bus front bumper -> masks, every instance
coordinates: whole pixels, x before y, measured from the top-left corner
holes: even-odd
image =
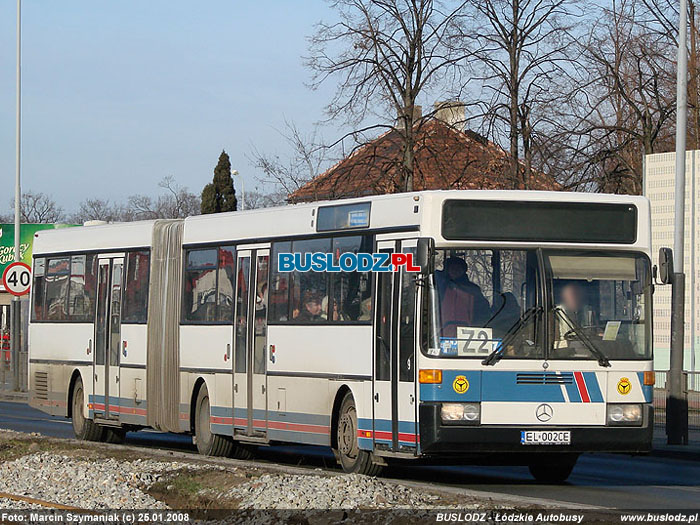
[[[644,454],[651,451],[653,428],[653,406],[644,405],[643,425],[634,427],[596,426],[548,426],[534,427],[526,425],[499,426],[489,425],[461,425],[443,424],[440,417],[440,403],[422,403],[419,408],[420,420],[420,444],[422,456],[468,456],[487,453],[512,453],[519,454],[605,452],[635,454]],[[571,430],[571,445],[521,445],[521,433],[525,430]]]

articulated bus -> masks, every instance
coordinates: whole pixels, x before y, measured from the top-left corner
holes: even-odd
[[[582,452],[648,453],[653,427],[651,208],[643,197],[524,191],[427,191],[156,221],[98,225],[38,232],[34,243],[29,340],[30,405],[52,414],[70,418],[77,438],[118,442],[126,432],[145,428],[191,434],[200,453],[248,458],[260,447],[284,442],[329,446],[345,471],[375,475],[391,461],[506,464],[527,465],[537,481],[565,481]],[[370,265],[351,264],[363,254]]]

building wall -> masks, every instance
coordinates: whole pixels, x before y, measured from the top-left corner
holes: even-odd
[[[694,150],[686,153],[686,183],[684,269],[686,276],[685,321],[685,344],[684,369],[692,371],[697,370],[700,365],[700,247],[698,243],[700,237],[700,150]],[[661,153],[646,156],[644,174],[644,194],[651,202],[652,248],[655,255],[661,247],[673,248],[674,230],[675,153]],[[671,302],[671,286],[657,286],[654,298],[654,334],[655,368],[660,371],[669,369]]]

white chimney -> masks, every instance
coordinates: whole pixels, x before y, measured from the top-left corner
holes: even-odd
[[[466,118],[466,105],[462,102],[458,100],[452,101],[439,101],[434,104],[434,114],[435,118],[442,121],[452,127],[462,130],[465,128]]]

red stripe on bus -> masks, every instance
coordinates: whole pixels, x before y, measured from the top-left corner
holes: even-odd
[[[324,434],[328,434],[330,431],[329,427],[321,425],[304,424],[296,423],[273,421],[268,421],[268,427],[272,429],[281,430],[295,431],[309,433]]]
[[[583,403],[590,403],[590,398],[584,378],[581,372],[574,372],[574,375],[581,398]]]

